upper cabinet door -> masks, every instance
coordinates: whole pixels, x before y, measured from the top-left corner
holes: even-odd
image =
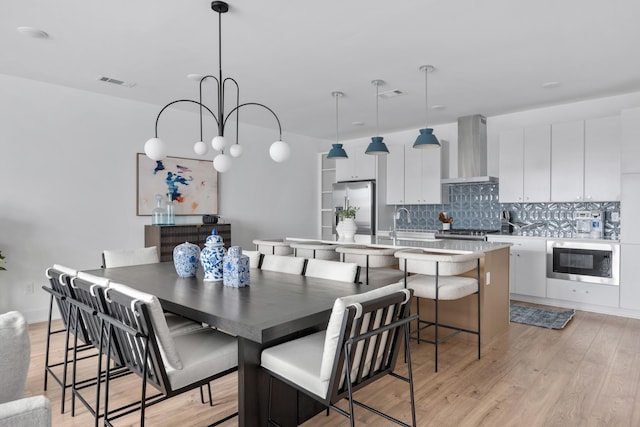
[[[390,153],[387,155],[386,162],[386,203],[394,205],[404,204],[405,200],[404,191],[405,193],[405,163],[404,144],[389,146]]]
[[[564,123],[553,124],[551,129],[551,202],[572,202],[583,201],[584,197],[584,120]]]
[[[505,131],[500,134],[499,159],[499,199],[501,203],[519,203],[523,202],[523,167],[524,145],[524,133],[523,129],[517,129],[515,130]]]
[[[621,162],[620,156],[621,144],[621,125],[619,116],[585,120],[585,147],[584,168],[585,172],[584,179],[584,201],[620,201],[620,184]]]
[[[621,161],[621,173],[640,173],[640,108],[626,109],[621,112]]]
[[[348,159],[336,159],[336,181],[371,180],[376,178],[376,156],[364,154],[369,143],[361,142],[350,144],[345,144],[344,148],[348,155]]]
[[[524,202],[530,203],[535,202],[549,202],[551,189],[551,175],[550,171],[551,163],[551,129],[550,125],[543,125],[534,127],[525,128],[524,133],[523,177],[523,196]]]

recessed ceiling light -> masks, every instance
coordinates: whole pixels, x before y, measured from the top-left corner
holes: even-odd
[[[436,110],[441,110],[445,109],[445,106],[444,105],[436,104],[431,107],[431,109]]]
[[[364,126],[365,123],[362,121],[355,121],[351,123],[353,126]]]
[[[204,75],[200,74],[192,73],[187,75],[187,78],[194,81],[200,82]]]
[[[47,38],[50,36],[44,31],[33,27],[21,26],[22,27],[17,27],[17,31],[27,36],[35,38]]]
[[[121,80],[108,77],[104,76],[99,76],[98,75],[97,80],[103,82],[117,85],[122,86],[129,87],[129,88],[133,87],[137,84],[133,82],[126,82]]]
[[[388,99],[396,97],[405,94],[402,90],[398,89],[393,89],[391,90],[379,93],[379,97],[383,99]]]
[[[559,86],[560,84],[559,82],[555,81],[551,81],[543,84],[542,85],[543,88],[555,88]]]

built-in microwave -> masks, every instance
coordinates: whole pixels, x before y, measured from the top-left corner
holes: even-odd
[[[614,243],[559,240],[547,240],[547,278],[553,278],[611,285],[619,285],[619,245]]]

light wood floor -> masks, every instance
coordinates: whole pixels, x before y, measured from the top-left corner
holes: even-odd
[[[506,333],[483,345],[481,361],[476,359],[473,337],[459,335],[441,347],[439,373],[433,373],[433,345],[412,343],[417,419],[421,426],[640,426],[640,320],[617,317],[578,311],[564,330],[558,331],[512,323]],[[235,410],[236,378],[233,374],[213,384],[215,408],[200,404],[198,390],[171,399],[150,408],[147,413],[147,424],[151,426],[198,426],[207,425]],[[408,389],[407,384],[389,377],[359,392],[358,399],[408,421]],[[31,325],[32,358],[27,387],[27,395],[41,394],[43,390],[43,373],[46,323]],[[93,419],[82,406],[78,406],[75,418],[70,415],[69,397],[65,415],[60,414],[60,387],[52,381],[46,394],[52,401],[53,426],[86,426],[92,424]],[[347,420],[333,411],[329,417],[321,414],[304,424],[305,426],[348,425]],[[356,408],[357,425],[376,426],[388,425],[386,421],[360,408]],[[116,391],[121,398],[139,395],[138,379],[130,375]],[[127,416],[116,422],[118,426],[138,425],[136,416]],[[89,362],[79,371],[86,376],[94,373],[94,361]],[[232,427],[238,423],[236,418],[223,425]],[[53,347],[61,348],[58,340]],[[406,370],[402,364],[398,370]]]

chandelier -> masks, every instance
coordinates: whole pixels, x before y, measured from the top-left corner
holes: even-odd
[[[169,107],[178,103],[192,103],[199,106],[200,118],[200,140],[194,144],[194,152],[199,155],[205,155],[208,150],[207,144],[203,142],[203,114],[204,110],[211,114],[215,120],[218,128],[218,135],[213,138],[211,142],[212,148],[220,153],[214,157],[213,166],[217,171],[222,173],[231,169],[232,157],[238,157],[243,153],[243,148],[238,141],[238,116],[240,108],[251,105],[264,108],[273,115],[278,125],[279,137],[270,147],[269,152],[272,159],[277,162],[282,162],[288,159],[290,155],[290,146],[282,140],[282,128],[279,119],[272,109],[260,103],[250,102],[240,104],[239,97],[239,86],[235,79],[229,77],[223,78],[222,67],[222,39],[221,20],[222,14],[229,10],[228,3],[221,1],[212,1],[211,9],[218,14],[218,51],[219,69],[218,76],[209,75],[203,76],[200,80],[198,101],[187,99],[179,99],[166,104],[157,115],[155,126],[155,137],[149,139],[144,146],[145,153],[151,160],[162,161],[167,155],[166,143],[158,137],[158,124],[161,114]],[[217,115],[202,102],[202,95],[203,83],[208,79],[215,79],[217,91]],[[225,135],[225,129],[228,120],[235,112],[236,138],[235,144],[230,146]],[[235,86],[235,106],[225,116],[225,101],[227,85]],[[229,154],[225,153],[227,149]]]

